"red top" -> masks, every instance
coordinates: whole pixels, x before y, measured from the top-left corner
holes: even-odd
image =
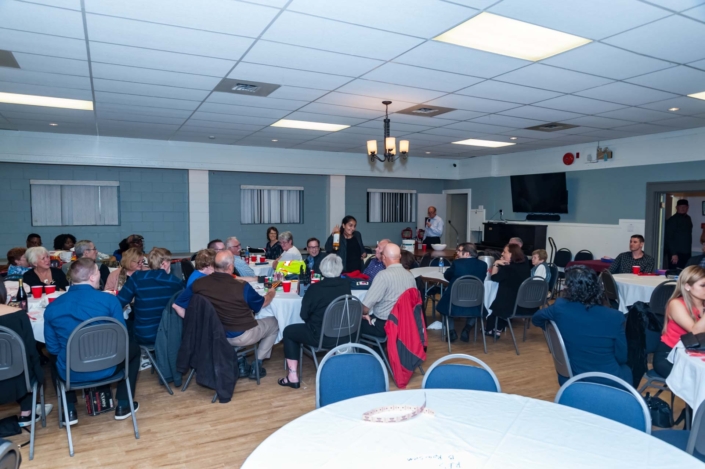
[[[673,320],[674,319],[669,318],[666,328],[666,332],[662,334],[661,341],[667,345],[672,348],[679,342],[682,335],[687,334],[687,331],[685,330]],[[701,317],[700,312],[696,309],[694,309],[693,313],[698,320]],[[678,300],[685,306],[685,301],[681,296]]]

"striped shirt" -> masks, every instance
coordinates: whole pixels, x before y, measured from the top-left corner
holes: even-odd
[[[123,308],[134,300],[134,328],[135,336],[140,344],[151,344],[155,342],[158,328],[161,320],[162,312],[173,295],[184,288],[183,282],[162,269],[145,271],[137,271],[129,277],[117,297]]]
[[[400,264],[392,264],[376,275],[374,281],[363,300],[363,304],[371,310],[369,313],[382,320],[387,320],[398,299],[404,292],[410,288],[416,288],[416,283],[413,275]]]

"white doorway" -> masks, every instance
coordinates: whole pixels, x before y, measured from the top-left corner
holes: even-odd
[[[458,243],[470,242],[471,220],[471,189],[459,189],[457,190],[449,190],[443,191],[446,199],[448,218],[444,218],[445,224],[444,241],[448,246],[448,248],[455,249]]]

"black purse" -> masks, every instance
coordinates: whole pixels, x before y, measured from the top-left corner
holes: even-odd
[[[657,397],[652,397],[648,392],[644,398],[651,416],[652,425],[662,428],[671,428],[673,425],[671,407],[664,401]]]
[[[22,433],[21,429],[19,425],[18,417],[16,415],[7,417],[0,420],[0,438],[4,438],[20,434]]]

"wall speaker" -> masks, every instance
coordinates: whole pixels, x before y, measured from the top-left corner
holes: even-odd
[[[546,221],[557,222],[561,220],[560,215],[554,214],[529,214],[525,217],[527,221]]]

